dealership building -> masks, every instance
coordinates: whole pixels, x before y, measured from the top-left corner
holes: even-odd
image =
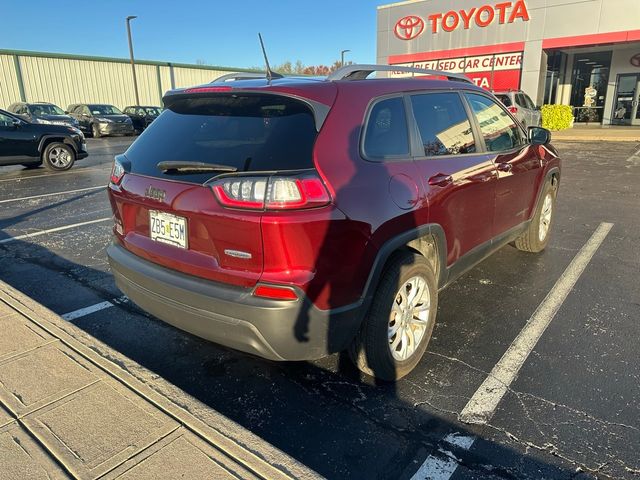
[[[521,0],[488,2],[484,0],[411,0],[378,7],[377,36],[377,62],[383,64],[409,66],[463,73],[479,85],[490,90],[522,89],[538,104],[565,104],[573,107],[576,122],[601,123],[605,125],[640,125],[640,0]]]

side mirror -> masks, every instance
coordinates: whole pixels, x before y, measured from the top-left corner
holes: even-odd
[[[529,142],[533,145],[545,145],[551,142],[551,132],[543,127],[529,127],[528,132]]]
[[[65,114],[69,114],[70,112],[66,110],[64,112]]]

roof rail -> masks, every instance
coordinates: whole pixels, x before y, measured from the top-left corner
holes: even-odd
[[[231,81],[241,80],[260,79],[266,79],[266,73],[254,72],[239,72],[237,73],[231,73],[223,75],[215,79],[210,83],[223,83]],[[273,72],[272,73],[272,78],[283,78],[283,75]]]
[[[327,76],[327,81],[350,80],[362,80],[367,78],[371,73],[379,71],[391,72],[415,73],[424,75],[441,76],[446,78],[451,81],[461,81],[469,83],[473,83],[469,78],[463,75],[442,71],[391,65],[377,65],[369,64],[359,65],[355,64],[345,66],[338,69]]]

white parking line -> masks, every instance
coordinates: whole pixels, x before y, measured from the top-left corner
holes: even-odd
[[[578,253],[531,317],[529,321],[492,371],[464,408],[459,417],[462,422],[484,424],[489,421],[500,401],[517,375],[524,362],[550,323],[614,225],[609,223],[602,223]],[[460,462],[452,452],[439,447],[440,456],[429,455],[416,473],[412,476],[410,480],[449,480],[455,472]],[[444,437],[444,442],[468,451],[475,441],[475,437],[454,434],[450,434]]]
[[[442,457],[430,455],[421,466],[417,472],[411,477],[411,480],[449,480],[459,465],[459,460],[451,453],[441,448],[438,450],[442,453]],[[465,450],[469,450],[475,441],[475,437],[455,434],[449,434],[442,439],[447,443]]]
[[[112,307],[123,302],[127,301],[127,296],[123,296],[114,299],[110,301],[106,301],[86,307],[61,315],[62,318],[68,321],[74,320],[99,311]]]
[[[88,307],[83,308],[61,315],[62,318],[68,321],[70,321],[90,314],[114,306],[114,304],[109,301],[105,301]]]
[[[74,228],[92,224],[99,223],[112,220],[112,217],[105,217],[99,219],[73,224],[35,232],[16,236],[7,238],[0,240],[0,244],[4,244],[18,240],[27,239],[47,234],[66,230]]]
[[[99,189],[103,189],[107,187],[107,185],[102,185],[100,186],[83,188],[79,189],[57,192],[50,193],[38,195],[23,197],[10,199],[0,200],[0,204],[12,202],[29,200],[34,199],[66,194],[77,193]]]
[[[577,254],[531,317],[528,322],[478,389],[461,412],[459,418],[462,422],[476,424],[486,424],[491,418],[501,400],[518,374],[520,369],[567,297],[614,225],[610,223],[601,223],[588,241]]]

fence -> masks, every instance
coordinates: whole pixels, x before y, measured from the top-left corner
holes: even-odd
[[[71,103],[106,103],[115,105],[121,108],[135,104],[135,96],[130,62],[124,59],[6,50],[0,50],[0,108],[5,108],[17,101],[35,102],[40,101],[55,103],[64,109]],[[222,67],[180,64],[166,62],[136,61],[136,70],[140,103],[144,105],[161,105],[162,94],[170,89],[208,83],[225,73],[247,71],[242,69],[233,69]]]

